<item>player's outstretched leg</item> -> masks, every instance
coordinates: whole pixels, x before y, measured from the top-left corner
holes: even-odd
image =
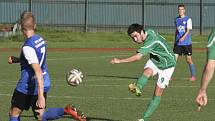
[[[143,115],[143,117],[144,121],[148,121],[153,112],[156,110],[159,105],[161,100],[161,96],[163,92],[163,88],[161,88],[158,86],[156,86],[155,94],[154,95],[147,108]]]
[[[146,84],[147,84],[149,77],[152,76],[153,72],[151,68],[146,68],[144,71],[144,72],[138,79],[136,83],[133,83],[129,85],[129,91],[130,91],[136,94],[136,96],[141,96],[141,92]]]
[[[61,118],[64,114],[64,108],[48,108],[48,110],[47,111],[43,113],[42,120],[43,121],[45,121],[57,119]]]
[[[58,119],[62,117],[64,116],[62,115],[71,115],[73,119],[80,121],[86,121],[86,116],[83,115],[83,113],[79,112],[75,107],[71,105],[68,105],[64,108],[50,108],[45,112],[44,112],[43,116],[42,121],[46,121],[51,120]]]
[[[143,88],[146,84],[148,81],[148,77],[143,74],[143,75],[139,77],[136,83],[133,83],[129,84],[129,91],[130,91],[136,94],[136,96],[141,96],[141,91],[142,93]]]
[[[67,105],[64,109],[64,113],[68,115],[70,115],[75,119],[79,121],[86,121],[86,117],[82,111],[81,113],[81,111],[76,109],[73,105]]]

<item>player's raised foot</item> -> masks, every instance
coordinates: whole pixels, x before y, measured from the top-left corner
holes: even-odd
[[[188,80],[192,82],[196,81],[196,78],[197,77],[193,76]]]
[[[78,110],[72,105],[68,104],[70,105],[68,105],[64,108],[64,112],[68,115],[71,115],[73,118],[74,119],[78,121],[86,121],[86,117],[83,112],[82,112]]]
[[[129,86],[129,91],[136,94],[136,96],[141,96],[141,91],[136,85],[136,83],[133,83],[129,84],[128,88]]]
[[[136,121],[144,121],[144,119],[139,119]]]

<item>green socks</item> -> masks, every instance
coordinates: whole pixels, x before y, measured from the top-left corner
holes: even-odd
[[[142,91],[144,86],[145,86],[148,81],[148,77],[143,74],[143,75],[139,77],[136,83],[136,85],[140,90],[141,91]]]
[[[159,96],[154,96],[150,103],[149,104],[146,111],[144,112],[143,117],[144,121],[147,121],[149,118],[159,105],[160,103],[161,97]],[[139,77],[136,83],[136,85],[140,90],[141,92],[148,81],[148,77],[143,74],[141,77]]]
[[[143,117],[144,121],[147,121],[149,118],[159,105],[161,100],[161,97],[159,96],[154,96],[147,108],[148,109],[144,112]]]

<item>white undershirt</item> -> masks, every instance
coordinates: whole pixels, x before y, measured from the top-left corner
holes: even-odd
[[[192,21],[190,17],[187,21],[187,27],[188,29],[192,29]]]
[[[28,62],[28,64],[39,63],[36,52],[33,48],[28,46],[24,46],[22,49],[24,56]]]

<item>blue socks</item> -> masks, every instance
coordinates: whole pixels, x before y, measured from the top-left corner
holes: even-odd
[[[57,119],[61,118],[64,114],[64,108],[50,108],[45,112],[44,113],[42,119],[42,121],[45,121]],[[9,120],[10,121],[20,121],[20,117],[11,117],[10,115]]]
[[[10,115],[9,120],[10,121],[20,121],[20,117],[11,117]]]
[[[61,118],[64,114],[64,108],[50,108],[45,112],[44,113],[42,119],[42,121],[45,121],[57,119]]]
[[[191,72],[191,76],[194,77],[196,76],[196,72],[195,65],[193,64],[189,64],[190,72]]]

